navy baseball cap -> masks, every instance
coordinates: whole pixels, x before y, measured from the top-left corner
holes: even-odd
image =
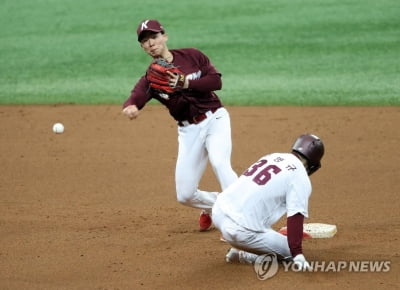
[[[150,31],[152,32],[156,32],[156,33],[160,32],[164,33],[165,31],[162,25],[156,20],[143,20],[138,26],[137,31],[138,41],[140,42],[143,36],[144,32]]]

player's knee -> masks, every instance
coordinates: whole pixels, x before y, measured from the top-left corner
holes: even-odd
[[[196,187],[191,185],[191,184],[186,183],[184,184],[182,183],[177,185],[176,190],[177,201],[182,204],[185,205],[190,205],[190,204],[193,200],[194,197],[195,199],[196,189],[197,191]]]
[[[190,205],[192,199],[191,196],[183,194],[177,193],[177,201],[182,204],[185,205]]]

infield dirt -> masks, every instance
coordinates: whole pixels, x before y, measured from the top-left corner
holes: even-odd
[[[400,138],[400,107],[227,107],[231,115],[233,144],[232,165],[239,174],[262,155],[273,152],[287,152],[297,136],[306,132],[318,134],[323,140],[326,148],[321,170],[311,177],[313,189],[309,207],[310,217],[306,222],[319,222],[337,224],[338,232],[334,238],[328,239],[305,240],[303,247],[306,257],[311,261],[390,261],[390,271],[384,273],[368,272],[355,273],[350,271],[305,273],[285,272],[281,268],[275,276],[265,281],[258,280],[252,266],[225,264],[224,256],[229,246],[219,240],[219,231],[198,232],[198,219],[200,210],[186,207],[177,203],[175,195],[174,172],[177,149],[177,126],[163,106],[147,105],[137,120],[131,121],[122,116],[120,106],[88,106],[58,105],[54,106],[0,106],[0,147],[1,165],[0,190],[0,289],[311,289],[398,289],[400,282],[399,272],[400,206],[400,156],[399,152]],[[199,187],[205,190],[220,191],[219,185],[209,167]],[[59,121],[65,125],[64,134],[53,134],[51,125]],[[285,224],[283,219],[276,225],[277,229]]]

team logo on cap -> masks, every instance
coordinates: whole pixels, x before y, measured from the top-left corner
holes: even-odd
[[[146,20],[142,22],[141,27],[141,31],[143,31],[143,30],[148,28],[148,26],[147,25],[150,20]]]

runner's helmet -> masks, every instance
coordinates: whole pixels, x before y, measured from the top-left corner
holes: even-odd
[[[292,152],[300,155],[307,160],[307,170],[309,176],[316,171],[321,167],[321,160],[324,154],[324,147],[323,143],[320,138],[312,134],[306,134],[299,136],[295,142],[292,147]]]

